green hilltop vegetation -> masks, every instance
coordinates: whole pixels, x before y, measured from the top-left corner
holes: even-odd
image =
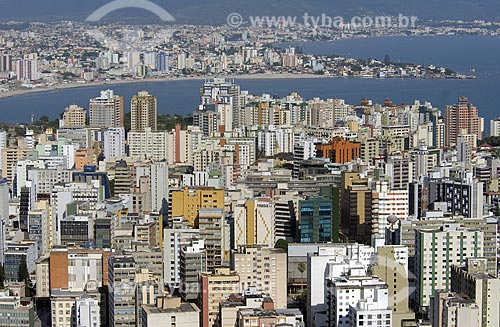
[[[184,116],[177,114],[172,115],[168,114],[158,114],[157,119],[157,130],[161,131],[170,130],[175,128],[176,124],[180,124],[184,128],[193,123],[193,119],[192,115]],[[124,122],[125,128],[127,132],[131,129],[131,112],[126,112],[124,118]]]

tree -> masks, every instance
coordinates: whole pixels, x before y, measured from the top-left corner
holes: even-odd
[[[0,265],[0,289],[4,289],[4,282],[5,278],[4,269],[3,265]]]
[[[113,180],[112,178],[110,181],[109,179],[109,183],[110,195],[113,197],[114,196],[115,182],[114,178]]]
[[[385,64],[387,65],[391,63],[391,59],[389,55],[387,53],[384,58],[384,64]]]
[[[26,259],[25,259],[21,261],[19,268],[18,277],[18,281],[24,281],[25,285],[25,296],[27,297],[31,297],[30,280],[29,274],[27,266]]]
[[[276,248],[281,248],[287,251],[288,247],[288,244],[289,242],[283,239],[280,239],[276,242],[275,247]]]
[[[299,308],[304,315],[304,318],[307,319],[307,291],[308,293],[307,289],[305,289],[299,294],[295,297],[295,300]]]
[[[297,269],[301,274],[302,275],[306,270],[306,266],[304,262],[300,262],[297,267]]]
[[[25,281],[29,279],[29,274],[27,266],[26,259],[25,259],[21,261],[18,272],[18,281]]]

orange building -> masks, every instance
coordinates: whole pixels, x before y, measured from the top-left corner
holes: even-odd
[[[69,289],[72,284],[75,284],[75,280],[80,280],[83,275],[78,275],[78,269],[71,265],[76,263],[79,260],[86,264],[87,264],[94,260],[94,264],[89,264],[89,267],[93,265],[99,270],[95,272],[96,276],[101,276],[102,280],[95,280],[100,285],[107,286],[108,282],[108,258],[111,252],[98,249],[72,249],[60,248],[51,250],[49,261],[49,283],[50,290],[57,289]],[[83,270],[82,274],[86,272]]]
[[[356,142],[352,142],[340,137],[336,137],[331,140],[329,144],[320,144],[316,146],[317,157],[324,158],[330,158],[332,163],[346,163],[351,161],[360,157],[360,152],[361,144]]]
[[[445,109],[445,146],[457,146],[457,139],[460,134],[475,134],[478,140],[482,138],[482,126],[481,119],[478,115],[478,111],[476,107],[472,105],[466,97],[462,96],[458,98],[458,104],[452,105],[447,105]]]
[[[90,165],[98,165],[98,159],[100,152],[101,154],[101,149],[98,142],[94,142],[91,148],[80,148],[75,151],[75,169],[79,170],[83,170],[85,166]]]
[[[49,267],[50,277],[49,279],[50,283],[50,289],[68,289],[68,254],[67,250],[53,250],[50,255]]]
[[[85,166],[90,164],[91,150],[87,148],[81,148],[75,151],[75,169],[79,170],[83,170]]]

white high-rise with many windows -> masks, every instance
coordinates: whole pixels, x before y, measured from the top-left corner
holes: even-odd
[[[93,98],[90,100],[89,111],[90,115],[89,118],[91,127],[109,128],[118,127],[124,127],[124,104],[122,96],[115,95],[113,90],[101,91],[100,97]]]
[[[125,129],[122,127],[115,128],[110,128],[104,132],[104,155],[106,161],[111,161],[115,158],[119,158],[125,156],[125,141],[126,143],[125,134]]]
[[[33,81],[39,79],[38,64],[38,56],[35,52],[30,54],[26,54],[21,60],[16,61],[16,75],[18,80],[23,81]]]
[[[392,327],[392,311],[389,307],[388,294],[388,288],[384,281],[375,276],[367,276],[364,267],[352,268],[345,274],[340,277],[336,278],[327,279],[326,297],[328,302],[328,326],[347,327],[367,326],[388,327]]]
[[[170,163],[173,163],[175,159],[175,146],[174,133],[163,131],[154,131],[150,128],[146,128],[144,132],[129,132],[128,136],[129,150],[129,156],[132,157],[142,159],[151,159],[155,161],[161,161],[166,160]]]
[[[495,118],[497,119],[492,119],[490,122],[490,136],[500,136],[500,118]]]
[[[7,132],[4,130],[0,130],[0,163],[1,163],[3,159],[2,158],[2,149],[6,148],[7,146]],[[1,168],[0,166],[0,170],[1,172]]]
[[[386,181],[375,181],[375,189],[372,193],[372,245],[376,247],[385,245],[385,232],[389,217],[394,217],[400,220],[404,220],[408,218],[409,199],[408,190],[406,189],[394,189],[390,187],[390,183]]]

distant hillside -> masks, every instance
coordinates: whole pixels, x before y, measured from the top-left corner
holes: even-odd
[[[470,20],[475,19],[500,20],[500,1],[496,0],[422,0],[416,1],[404,0],[240,0],[153,0],[171,13],[179,23],[204,24],[225,24],[227,14],[235,12],[241,13],[245,17],[252,15],[296,15],[301,16],[305,13],[316,15],[324,13],[330,16],[336,16],[351,17],[355,15],[399,14],[414,15],[422,19],[459,19]],[[0,0],[0,20],[52,20],[56,19],[83,20],[95,10],[111,0]],[[130,10],[121,10],[109,15],[108,19],[113,20],[124,17],[128,20],[138,17],[152,19],[151,13]]]

